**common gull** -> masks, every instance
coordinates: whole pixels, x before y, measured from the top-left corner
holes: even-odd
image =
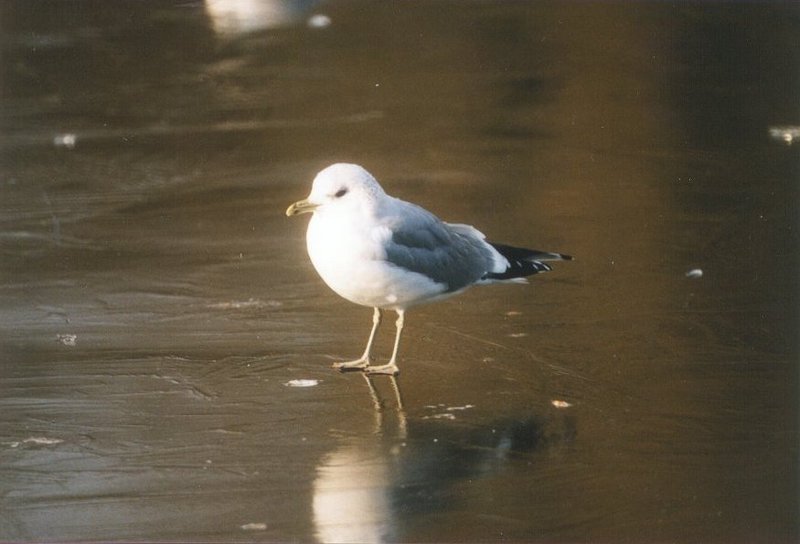
[[[500,282],[526,283],[525,277],[552,269],[543,261],[572,260],[568,255],[514,247],[487,241],[481,232],[469,225],[445,223],[422,207],[387,195],[375,178],[360,165],[339,163],[329,166],[316,174],[309,197],[292,204],[286,211],[287,216],[313,212],[307,231],[307,250],[314,267],[323,280],[334,292],[354,303],[374,308],[372,328],[363,355],[356,360],[334,363],[333,367],[342,370],[362,370],[370,374],[396,375],[399,371],[397,357],[406,310],[416,305],[444,299],[462,292],[470,286]],[[397,312],[395,341],[391,357],[386,365],[372,366],[371,349],[385,309]]]

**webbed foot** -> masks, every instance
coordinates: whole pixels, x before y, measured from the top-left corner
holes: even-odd
[[[337,369],[342,372],[362,370],[366,371],[370,366],[370,360],[365,358],[361,358],[353,361],[341,362],[333,363],[331,368]]]
[[[399,370],[398,366],[394,363],[389,363],[389,364],[378,366],[368,366],[363,369],[366,374],[371,375],[386,375],[395,376],[399,374]]]

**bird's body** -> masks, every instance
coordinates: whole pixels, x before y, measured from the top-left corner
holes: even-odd
[[[387,195],[373,177],[359,165],[335,164],[323,170],[316,176],[309,197],[290,206],[286,215],[313,212],[307,232],[307,250],[315,269],[330,288],[349,301],[374,308],[373,329],[364,355],[359,360],[334,365],[341,369],[355,368],[374,373],[397,374],[396,358],[405,310],[415,305],[439,300],[456,294],[475,284],[512,281],[519,282],[526,276],[550,269],[542,260],[571,259],[564,255],[489,243],[481,232],[471,226],[445,223],[421,207]],[[388,365],[371,367],[371,346],[381,318],[381,309],[398,312],[397,332],[394,352]]]

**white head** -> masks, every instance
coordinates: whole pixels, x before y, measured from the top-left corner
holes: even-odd
[[[319,172],[313,182],[311,192],[307,198],[291,205],[286,211],[287,217],[303,213],[327,210],[341,210],[353,208],[369,208],[369,205],[385,194],[375,178],[361,166],[353,164],[339,163],[330,166]]]

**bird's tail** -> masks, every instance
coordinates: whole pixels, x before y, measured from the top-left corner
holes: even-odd
[[[494,249],[508,261],[508,266],[504,271],[487,273],[483,279],[490,281],[506,281],[520,279],[535,274],[551,270],[551,267],[543,261],[565,260],[572,260],[571,256],[563,254],[515,247],[506,245],[488,242]]]

